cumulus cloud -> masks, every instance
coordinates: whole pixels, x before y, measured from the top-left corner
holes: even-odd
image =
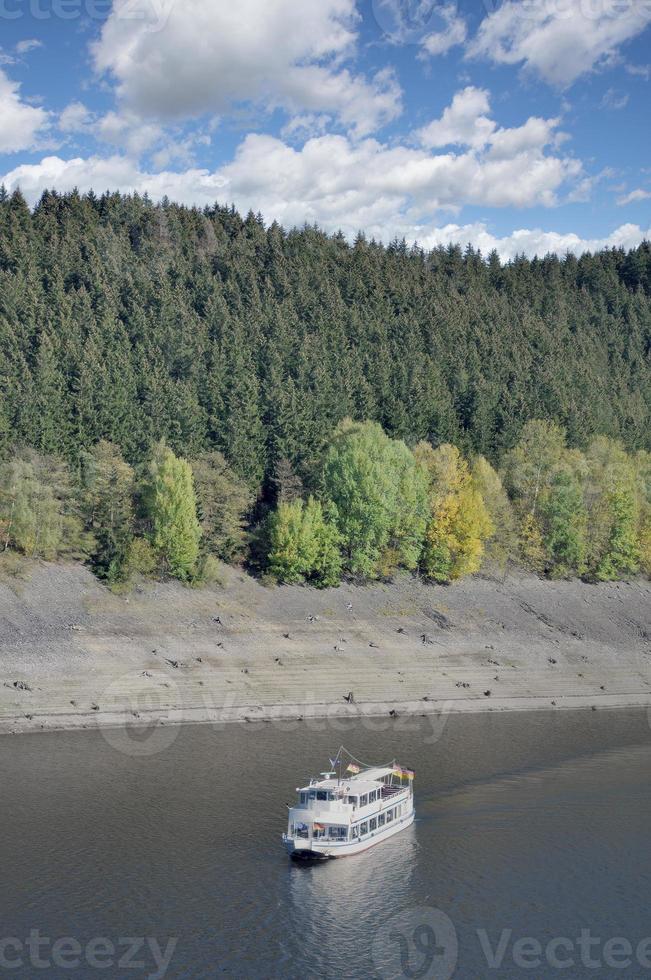
[[[91,123],[92,115],[88,108],[82,102],[76,101],[67,105],[61,113],[59,117],[58,124],[59,129],[65,133],[72,133],[85,131]]]
[[[511,157],[478,156],[474,151],[433,154],[423,149],[385,145],[373,139],[354,141],[342,135],[326,135],[310,139],[298,149],[271,135],[249,134],[240,145],[233,160],[213,173],[194,168],[181,173],[147,174],[121,156],[67,161],[51,156],[37,165],[20,166],[6,176],[9,183],[20,183],[24,192],[33,198],[48,185],[103,188],[107,186],[148,191],[155,196],[163,184],[169,196],[189,203],[208,204],[216,198],[234,202],[245,211],[251,207],[290,225],[316,220],[330,230],[341,228],[352,235],[360,228],[384,238],[398,223],[413,231],[442,209],[457,210],[463,205],[510,206],[554,205],[561,185],[581,175],[581,164],[574,159],[543,155],[539,150],[519,152]]]
[[[577,255],[614,247],[628,249],[635,247],[651,237],[651,227],[644,230],[639,225],[629,224],[621,225],[607,236],[600,238],[585,238],[573,233],[561,233],[539,229],[520,229],[502,237],[491,234],[484,223],[475,223],[461,226],[453,224],[434,229],[420,241],[423,247],[430,248],[439,244],[465,244],[470,242],[485,255],[495,249],[503,260],[509,260],[522,253],[531,257],[555,253],[561,256],[569,252]]]
[[[5,73],[0,69],[0,152],[9,153],[32,148],[35,144],[38,132],[45,127],[48,121],[48,113],[42,108],[31,106],[21,100],[19,92],[19,85],[9,79]]]
[[[149,194],[156,201],[167,195],[170,199],[201,206],[233,201],[242,209],[261,210],[268,220],[277,219],[289,227],[315,221],[328,230],[343,230],[351,239],[360,228],[386,242],[398,235],[429,248],[439,244],[470,242],[486,254],[495,248],[505,260],[521,253],[537,254],[592,251],[611,246],[630,248],[651,237],[651,228],[644,230],[635,224],[624,224],[604,238],[587,239],[575,234],[524,228],[502,237],[492,234],[484,222],[438,225],[428,214],[434,190],[440,183],[469,180],[474,172],[465,162],[453,180],[445,171],[449,164],[447,154],[432,168],[423,152],[411,150],[389,150],[372,140],[352,145],[341,135],[313,141],[300,153],[269,137],[248,137],[233,163],[215,172],[196,168],[175,172],[148,173],[124,156],[77,158],[66,161],[56,156],[45,157],[39,164],[22,164],[0,178],[9,190],[19,186],[29,201],[35,202],[46,188],[93,190],[99,193],[106,189]],[[338,157],[339,167],[328,163]]]
[[[628,0],[529,0],[525,3],[508,0],[483,20],[467,51],[468,57],[485,57],[499,64],[520,64],[542,76],[549,83],[563,87],[571,85],[579,76],[616,58],[621,45],[640,34],[651,21],[651,4]]]
[[[222,112],[247,101],[271,110],[281,108],[291,115],[326,112],[359,137],[368,134],[400,114],[401,90],[392,72],[385,69],[370,79],[352,72],[341,63],[354,52],[358,15],[355,0],[301,0],[299,14],[295,0],[241,0],[236,4],[191,0],[165,5],[166,19],[154,22],[129,16],[133,0],[115,0],[98,42],[92,47],[96,69],[115,78],[117,93],[126,108],[148,119],[177,120]]]
[[[458,15],[456,7],[453,3],[440,9],[439,14],[443,22],[442,30],[436,31],[426,34],[421,43],[423,49],[426,54],[433,56],[438,56],[447,53],[451,48],[464,43],[467,35],[467,26],[465,20]]]
[[[448,146],[466,146],[478,151],[486,149],[488,158],[494,161],[511,159],[525,154],[540,155],[549,144],[558,146],[567,136],[557,129],[560,122],[559,118],[545,119],[531,116],[522,126],[510,128],[498,128],[497,123],[489,117],[490,98],[487,90],[469,86],[454,95],[451,105],[445,108],[442,116],[417,131],[416,136],[422,145],[429,148],[438,148]]]
[[[418,131],[419,140],[425,146],[431,148],[453,145],[475,146],[480,147],[485,145],[496,127],[495,123],[487,117],[490,106],[489,94],[487,90],[469,86],[454,95],[451,105],[446,107],[440,119],[434,120]]]

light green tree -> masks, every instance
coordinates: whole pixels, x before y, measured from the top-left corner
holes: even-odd
[[[504,569],[507,563],[517,552],[518,540],[516,519],[513,507],[499,475],[487,459],[481,455],[472,460],[471,472],[474,483],[482,498],[490,519],[493,530],[485,545],[486,557]]]
[[[62,461],[29,449],[15,451],[11,459],[0,464],[0,531],[3,549],[14,548],[31,557],[39,557],[51,560],[61,556],[84,558],[94,546],[92,536],[84,532],[68,468]]]
[[[342,571],[341,538],[333,519],[334,515],[329,507],[325,509],[320,502],[310,497],[306,503],[299,499],[288,502],[281,502],[268,518],[267,535],[267,570],[279,581],[290,584],[309,580],[320,587],[331,586],[339,583]]]
[[[335,430],[326,453],[321,473],[321,490],[323,498],[334,505],[337,524],[343,543],[345,567],[353,574],[366,578],[388,575],[398,565],[412,570],[417,565],[428,515],[427,487],[423,473],[416,465],[412,454],[403,441],[390,439],[379,424],[371,422],[358,423],[346,418]]]
[[[651,575],[651,453],[641,449],[636,455],[634,461],[637,484],[637,492],[639,503],[638,536],[640,559],[640,567],[647,575]]]
[[[586,569],[587,541],[587,517],[581,484],[574,473],[569,470],[557,472],[552,480],[551,485],[541,497],[539,509],[545,527],[544,544],[552,576],[561,577],[574,573],[582,576]]]
[[[638,570],[641,556],[638,535],[640,519],[640,508],[638,475],[633,461],[618,441],[603,437],[597,437],[591,442],[586,453],[588,468],[585,493],[588,513],[588,571],[598,580],[617,579],[620,575],[633,574]]]
[[[515,447],[507,453],[503,461],[502,476],[505,487],[514,501],[521,517],[531,514],[536,517],[540,496],[549,487],[554,476],[562,465],[566,449],[566,439],[564,430],[555,423],[538,419],[527,421],[523,428],[520,439]]]
[[[148,536],[154,550],[168,573],[182,580],[190,579],[196,570],[201,534],[201,529],[197,516],[197,503],[190,463],[176,456],[165,444],[159,444],[154,451],[144,489],[143,500],[146,515],[150,528]]]

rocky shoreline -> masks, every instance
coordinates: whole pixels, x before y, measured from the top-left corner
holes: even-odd
[[[136,733],[178,724],[267,721],[285,726],[299,720],[339,731],[360,719],[370,726],[421,715],[431,719],[433,735],[450,713],[460,712],[651,706],[651,583],[645,581],[591,585],[580,582],[546,582],[517,572],[502,580],[481,576],[447,587],[428,586],[406,575],[394,583],[360,587],[350,584],[324,591],[295,587],[267,588],[237,569],[224,569],[224,585],[194,591],[173,583],[148,583],[123,596],[114,595],[80,565],[32,563],[16,575],[0,579],[0,733],[106,728]]]

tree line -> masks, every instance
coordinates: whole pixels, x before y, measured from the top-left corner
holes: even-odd
[[[82,454],[103,439],[119,447],[129,465],[139,467],[159,440],[187,459],[218,450],[263,505],[273,507],[284,482],[306,481],[337,425],[345,418],[377,421],[390,437],[408,443],[455,444],[465,456],[482,455],[495,466],[517,442],[527,420],[553,420],[566,430],[569,444],[585,448],[597,434],[621,440],[628,451],[651,448],[651,248],[613,249],[593,254],[500,262],[499,257],[453,246],[426,251],[397,240],[386,247],[361,235],[352,243],[311,226],[290,231],[225,206],[187,208],[134,195],[47,192],[31,210],[18,190],[10,195],[0,188],[0,454],[19,444],[64,459],[75,469]]]
[[[0,462],[0,532],[3,549],[43,558],[73,557],[88,561],[99,576],[118,586],[138,576],[168,576],[196,584],[216,578],[219,561],[243,562],[279,582],[335,586],[345,575],[360,581],[391,578],[399,568],[418,573],[431,582],[447,583],[478,571],[484,565],[505,570],[508,561],[549,577],[581,576],[590,580],[610,580],[651,571],[651,452],[628,453],[620,442],[605,436],[594,437],[584,451],[567,446],[565,431],[553,421],[529,420],[515,446],[504,454],[498,469],[483,455],[464,456],[454,444],[419,442],[412,449],[402,440],[391,438],[377,422],[345,419],[336,427],[303,483],[294,478],[284,480],[274,505],[262,516],[249,487],[218,450],[205,453],[188,462],[160,441],[146,461],[134,468],[115,445],[103,440],[81,453],[77,467],[33,449],[17,450]]]
[[[194,580],[210,574],[211,560],[244,561],[283,580],[335,581],[342,573],[370,579],[406,567],[443,582],[473,571],[482,560],[517,560],[545,573],[609,577],[645,567],[645,459],[651,445],[651,248],[647,242],[635,249],[501,262],[498,256],[452,246],[427,251],[398,240],[385,246],[360,234],[353,243],[312,226],[289,230],[224,205],[195,209],[136,195],[46,192],[32,210],[21,194],[0,189],[0,456],[3,546],[39,555],[86,555],[100,575],[119,582],[140,569]],[[525,447],[533,432],[541,445],[537,462]],[[368,468],[357,473],[355,452]]]

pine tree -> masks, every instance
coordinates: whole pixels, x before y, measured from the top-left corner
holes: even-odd
[[[97,573],[115,583],[125,576],[124,568],[134,534],[135,515],[134,510],[134,472],[131,466],[125,462],[116,446],[101,440],[91,451],[82,453],[81,459],[82,467],[81,490],[82,508],[87,529],[93,534],[96,544],[93,556],[93,563]]]
[[[253,503],[253,495],[248,487],[237,475],[220,452],[204,453],[191,462],[198,504],[198,515],[202,533],[202,548],[225,561],[237,561],[243,557],[246,541],[246,515]]]

